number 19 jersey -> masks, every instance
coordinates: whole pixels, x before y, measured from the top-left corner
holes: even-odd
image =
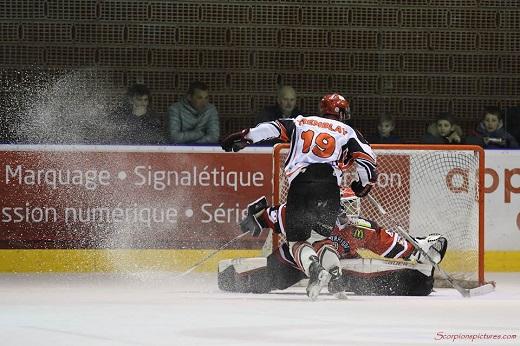
[[[248,137],[255,143],[265,139],[278,138],[285,142],[290,142],[290,151],[285,163],[285,172],[290,183],[298,174],[301,170],[311,164],[318,163],[326,163],[331,165],[335,172],[339,185],[341,185],[341,165],[355,162],[358,175],[363,186],[369,182],[373,182],[376,177],[376,157],[370,146],[359,132],[347,125],[336,120],[314,116],[305,117],[301,115],[293,119],[280,119],[274,122],[262,123],[250,130]]]

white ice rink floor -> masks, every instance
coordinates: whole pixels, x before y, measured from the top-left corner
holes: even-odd
[[[227,293],[219,291],[214,274],[192,274],[188,277],[177,278],[171,273],[142,273],[124,275],[102,274],[0,274],[0,345],[90,345],[356,345],[503,345],[520,344],[520,274],[487,274],[487,279],[497,281],[497,290],[489,295],[464,299],[453,289],[439,289],[428,297],[373,297],[351,296],[348,300],[342,301],[326,294],[313,303],[304,295],[304,288],[293,288],[287,291],[261,295]],[[516,335],[516,339],[485,339],[487,335]],[[453,340],[464,335],[474,335],[474,339]]]

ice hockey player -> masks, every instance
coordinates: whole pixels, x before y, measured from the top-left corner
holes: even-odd
[[[251,144],[267,140],[279,139],[283,142],[290,142],[290,154],[286,162],[284,170],[289,182],[289,187],[285,212],[287,217],[285,227],[281,230],[288,244],[288,249],[297,266],[309,279],[307,294],[313,301],[317,298],[321,290],[331,280],[339,277],[339,264],[327,271],[320,260],[320,254],[311,244],[320,240],[326,240],[330,235],[335,224],[340,207],[340,184],[342,180],[341,164],[356,164],[358,179],[353,181],[351,187],[357,196],[363,197],[368,194],[377,177],[375,155],[370,146],[359,132],[342,122],[350,117],[349,102],[339,94],[324,95],[320,102],[320,116],[298,116],[293,119],[280,119],[275,121],[260,123],[255,128],[246,129],[228,136],[220,143],[226,152],[238,151]]]
[[[335,265],[331,249],[336,251],[335,255],[341,258],[342,275],[337,280],[329,281],[329,291],[333,293],[347,291],[363,295],[429,295],[433,288],[433,266],[408,242],[392,231],[379,226],[374,222],[360,217],[360,201],[349,188],[343,188],[341,198],[341,213],[332,234],[326,239],[311,244],[320,256],[325,267]],[[281,242],[267,258],[247,258],[220,261],[218,279],[221,290],[248,293],[266,293],[276,289],[283,290],[297,283],[305,277],[292,257],[286,242]],[[255,228],[257,235],[263,228],[270,228],[274,232],[283,235],[284,224],[286,220],[286,205],[282,205],[263,209],[249,209],[257,212],[254,218],[246,217],[243,222],[257,222],[256,226],[241,225],[242,231]],[[438,264],[443,258],[447,248],[447,239],[438,234],[432,234],[426,237],[415,238],[423,250]],[[363,258],[359,253],[362,248],[364,252],[373,253],[377,257]],[[258,202],[249,205],[259,207]]]

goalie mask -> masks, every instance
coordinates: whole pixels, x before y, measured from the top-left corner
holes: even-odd
[[[346,220],[354,218],[359,218],[361,210],[360,198],[358,198],[350,187],[343,187],[340,192],[341,193],[340,200],[341,212],[339,216],[340,221]]]
[[[336,117],[341,121],[344,121],[350,119],[350,112],[349,101],[345,99],[342,95],[334,93],[336,94],[330,94],[323,96],[320,102],[320,111],[322,115],[332,115]]]

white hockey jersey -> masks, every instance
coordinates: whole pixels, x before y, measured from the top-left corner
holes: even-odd
[[[358,175],[363,186],[370,182],[374,182],[377,177],[376,168],[376,157],[370,146],[359,132],[339,121],[315,116],[305,117],[301,115],[293,119],[281,119],[271,122],[260,123],[247,134],[246,138],[256,143],[266,140],[277,138],[285,142],[290,142],[290,151],[285,164],[285,172],[290,183],[304,167],[314,163],[326,163],[331,165],[334,169],[339,185],[341,185],[342,173],[341,168],[344,164],[348,165],[355,161]]]

